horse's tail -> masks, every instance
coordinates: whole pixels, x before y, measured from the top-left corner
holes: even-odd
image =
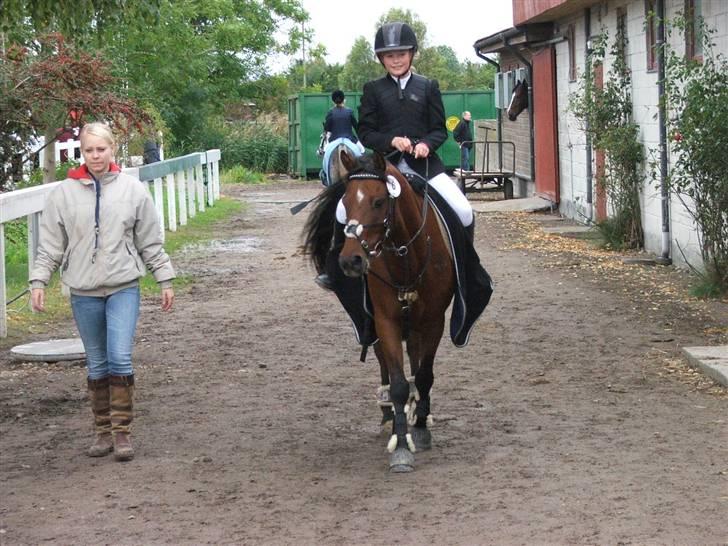
[[[306,222],[303,232],[303,250],[310,258],[319,273],[323,271],[328,251],[330,247],[335,225],[335,213],[337,205],[345,190],[345,182],[341,181],[325,188],[316,198],[313,203],[313,207]]]

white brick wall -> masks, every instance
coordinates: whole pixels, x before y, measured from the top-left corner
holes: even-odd
[[[610,47],[616,33],[617,8],[622,7],[627,13],[628,64],[632,72],[633,119],[640,125],[640,136],[645,146],[646,166],[642,200],[646,250],[659,255],[662,248],[662,220],[659,178],[653,179],[650,174],[649,162],[659,163],[659,144],[657,72],[647,72],[646,40],[644,31],[645,9],[644,0],[608,1],[593,7],[591,14],[591,34],[596,37],[603,27],[608,33]],[[560,213],[584,223],[592,215],[585,201],[587,192],[585,138],[572,114],[568,110],[568,95],[578,90],[578,82],[569,82],[568,42],[556,44],[557,72],[559,156],[560,166]],[[676,264],[684,264],[686,258],[690,263],[700,264],[700,255],[695,226],[679,199],[672,195],[670,202],[671,257]],[[719,30],[713,37],[716,50],[728,56],[728,0],[702,0],[703,15],[709,27]],[[580,14],[557,21],[561,32],[565,34],[569,24],[575,24],[575,48],[578,73],[582,74],[584,69],[585,29],[584,15]],[[666,0],[666,15],[668,19],[684,9],[684,0]],[[684,51],[684,38],[675,32],[669,44],[678,51]],[[604,68],[605,82],[611,67],[611,60],[607,58]]]

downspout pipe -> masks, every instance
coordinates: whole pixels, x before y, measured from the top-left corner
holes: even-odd
[[[672,264],[671,253],[670,210],[669,204],[670,196],[667,179],[668,171],[667,132],[666,119],[665,80],[665,61],[664,57],[665,29],[664,23],[665,15],[664,0],[657,0],[656,7],[656,14],[658,22],[656,46],[657,50],[658,85],[658,102],[659,106],[658,113],[660,160],[660,176],[661,210],[662,230],[661,255],[655,261],[663,266]]]
[[[589,222],[593,222],[594,218],[593,193],[593,179],[592,156],[592,140],[589,131],[588,120],[585,129],[585,146],[586,190],[587,217]],[[585,70],[588,74],[592,69],[590,61],[591,49],[591,10],[587,7],[584,11],[585,43]],[[589,77],[593,77],[593,74]]]
[[[480,53],[479,49],[475,47],[475,52],[476,56],[484,60],[495,67],[497,73],[501,71],[501,67],[499,63]],[[502,109],[497,108],[497,128],[496,126],[497,134],[497,140],[500,141],[502,140]],[[502,164],[502,145],[500,144],[498,145],[499,157],[499,166],[503,165]]]
[[[529,124],[530,161],[531,180],[535,183],[536,178],[535,167],[534,129],[534,116],[533,93],[533,68],[531,63],[523,56],[519,50],[508,42],[508,37],[504,36],[503,40],[505,45],[511,53],[515,56],[527,67],[528,75],[528,102]]]

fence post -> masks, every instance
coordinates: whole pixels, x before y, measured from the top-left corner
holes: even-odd
[[[37,255],[37,251],[39,243],[39,231],[41,212],[31,214],[27,215],[27,219],[28,233],[27,237],[28,251],[28,270],[29,276],[34,266]]]
[[[175,185],[174,174],[170,173],[165,176],[166,186],[167,190],[168,228],[172,231],[177,231],[177,226],[175,193]]]
[[[188,168],[185,172],[186,185],[187,195],[187,213],[190,218],[194,218],[196,214],[195,199],[194,172],[192,168]]]
[[[187,202],[186,189],[187,185],[184,169],[175,174],[177,183],[179,210],[179,224],[183,226],[187,224]]]
[[[205,209],[205,204],[204,185],[202,164],[200,163],[195,166],[195,173],[197,194],[198,206],[198,210],[203,213]]]
[[[5,263],[4,224],[0,222],[0,302],[2,305],[2,311],[0,311],[0,338],[3,338],[7,337],[7,313],[6,300],[7,302],[6,286]]]

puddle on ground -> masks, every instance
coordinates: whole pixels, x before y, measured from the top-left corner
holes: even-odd
[[[235,238],[224,240],[214,240],[186,245],[178,251],[180,254],[189,256],[193,255],[223,253],[227,252],[240,253],[246,253],[259,251],[262,244],[262,239],[255,237],[235,237]]]

